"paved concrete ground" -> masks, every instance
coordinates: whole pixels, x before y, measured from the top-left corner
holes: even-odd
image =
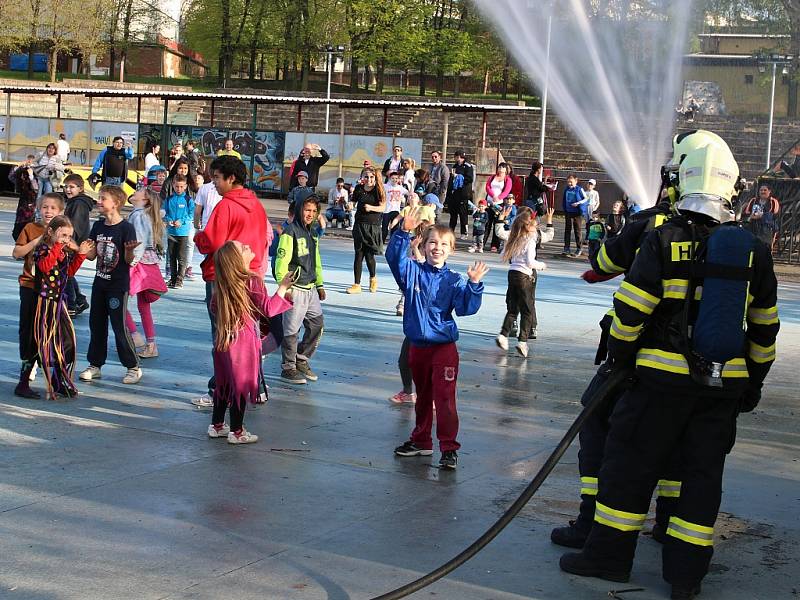
[[[391,449],[407,437],[414,417],[411,408],[391,406],[386,398],[399,389],[396,360],[402,336],[388,267],[379,261],[380,293],[349,297],[343,291],[352,281],[352,246],[344,240],[327,237],[322,250],[329,293],[325,306],[326,332],[314,363],[321,381],[298,389],[280,384],[276,357],[266,362],[273,400],[265,407],[248,411],[245,422],[262,440],[251,446],[235,447],[205,437],[210,415],[188,404],[201,391],[211,370],[209,329],[199,280],[154,305],[161,357],[144,363],[145,376],[138,386],[121,385],[122,367],[113,360],[103,371],[103,380],[79,385],[82,395],[69,402],[27,401],[11,396],[17,368],[17,263],[9,258],[12,213],[0,212],[0,501],[0,598],[37,600],[74,599],[367,599],[421,575],[458,553],[496,519],[525,486],[578,412],[578,397],[592,373],[597,321],[609,304],[613,283],[589,287],[577,279],[580,263],[554,260],[539,284],[540,337],[527,361],[497,349],[492,340],[504,313],[505,271],[492,256],[484,304],[478,316],[461,319],[459,398],[462,449],[457,472],[439,472],[433,459],[397,459]],[[800,557],[797,377],[796,360],[800,344],[800,286],[789,283],[780,287],[782,328],[777,363],[770,377],[761,409],[739,420],[739,440],[728,462],[713,568],[704,585],[704,599],[788,598],[799,594],[796,566]],[[618,596],[640,600],[667,597],[668,587],[661,581],[659,548],[649,537],[641,540],[631,585],[566,576],[556,568],[561,549],[549,544],[549,530],[574,515],[577,506],[576,455],[574,446],[523,513],[485,550],[451,576],[414,596],[467,599],[558,598],[603,598],[610,590],[641,588]],[[87,347],[87,314],[76,321],[81,356]],[[450,264],[462,271],[470,255],[456,255]],[[78,275],[88,292],[91,265]]]

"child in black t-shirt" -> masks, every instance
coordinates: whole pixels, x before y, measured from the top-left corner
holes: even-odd
[[[101,378],[101,369],[107,358],[108,324],[110,319],[115,338],[116,347],[120,362],[128,369],[122,381],[126,384],[138,383],[142,375],[134,345],[125,325],[125,317],[130,281],[130,264],[134,259],[133,250],[139,245],[133,225],[121,217],[120,210],[126,199],[124,191],[119,186],[105,185],[99,191],[98,208],[104,218],[95,222],[88,237],[96,246],[86,255],[89,260],[96,260],[96,275],[92,287],[90,317],[90,340],[87,356],[90,365],[78,377],[83,381]]]

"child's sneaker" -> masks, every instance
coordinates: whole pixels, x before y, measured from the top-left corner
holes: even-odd
[[[407,441],[402,445],[394,449],[394,453],[399,456],[407,457],[418,456],[429,456],[433,454],[433,450],[420,448],[410,441]]]
[[[142,369],[138,367],[129,368],[126,373],[122,380],[122,384],[135,384],[139,382],[142,376]]]
[[[237,433],[231,431],[227,435],[227,442],[230,444],[241,444],[254,443],[258,441],[258,436],[247,431],[247,430],[243,428]]]
[[[484,248],[481,246],[480,248],[479,246],[477,252],[480,253],[484,253]]]
[[[101,379],[101,368],[93,365],[91,365],[79,374],[79,379],[83,381],[90,381],[94,379]]]
[[[210,394],[206,393],[199,397],[191,399],[191,403],[199,408],[206,408],[213,407],[213,399]]]
[[[504,335],[500,334],[496,337],[496,342],[497,346],[504,350],[508,350],[508,337]]]
[[[304,376],[306,380],[313,381],[317,381],[318,377],[311,369],[307,361],[296,360],[296,368],[297,372]]]
[[[158,349],[155,342],[145,343],[145,346],[136,354],[141,358],[154,358],[159,356]]]
[[[143,335],[138,331],[131,333],[131,336],[134,346],[137,351],[141,348],[143,348],[147,343]]]
[[[192,267],[191,266],[186,269],[184,277],[185,280],[192,281],[195,279],[192,269]]]
[[[416,393],[408,393],[401,391],[394,395],[389,398],[392,403],[399,404],[409,403],[412,404],[416,403]]]
[[[372,294],[373,293],[377,292],[378,288],[378,284],[377,277],[371,277],[370,280],[369,286],[369,290]]]
[[[453,450],[443,452],[439,462],[440,468],[444,469],[455,470],[457,465],[458,457],[457,452]]]
[[[524,358],[527,358],[528,354],[528,346],[527,342],[518,342],[517,346],[516,347],[517,352]]]
[[[223,423],[219,429],[218,429],[212,424],[209,425],[207,430],[209,438],[224,438],[228,436],[230,432],[230,428],[227,423]]]
[[[281,380],[287,383],[299,385],[306,384],[307,382],[306,378],[296,369],[289,370],[282,370],[280,376]]]
[[[348,288],[347,287],[346,293],[349,294],[359,294],[363,291],[360,284],[353,284],[353,285]]]
[[[537,330],[536,328],[532,328],[530,332],[529,337],[531,339],[537,339]]]
[[[474,253],[478,250],[477,249],[475,245],[471,245],[468,249],[468,252],[470,253]]]

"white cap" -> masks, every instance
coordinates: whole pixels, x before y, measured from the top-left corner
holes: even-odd
[[[596,180],[594,179],[590,179],[586,182],[589,184],[596,185]]]

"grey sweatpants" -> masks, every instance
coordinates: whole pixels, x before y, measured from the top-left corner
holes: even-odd
[[[282,370],[295,370],[297,360],[308,362],[316,350],[322,334],[324,324],[321,305],[317,290],[313,288],[309,290],[294,287],[291,291],[293,307],[282,315],[284,337],[281,345],[282,351]],[[302,324],[304,331],[302,340],[298,345],[298,335]]]

